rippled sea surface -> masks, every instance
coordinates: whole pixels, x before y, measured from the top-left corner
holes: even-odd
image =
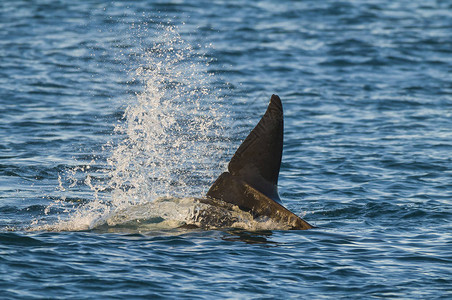
[[[3,1],[0,6],[0,299],[61,298],[65,299],[202,298],[315,298],[396,298],[451,299],[452,293],[452,2],[448,1],[112,1]],[[205,167],[183,174],[190,196],[204,194],[214,178],[223,171],[232,154],[260,118],[272,93],[280,95],[285,109],[285,135],[283,159],[278,188],[284,205],[318,228],[306,231],[249,231],[237,229],[203,230],[86,227],[83,231],[43,226],[67,219],[77,224],[85,222],[83,206],[111,202],[119,186],[98,189],[89,181],[108,182],[110,175],[100,172],[136,158],[133,151],[122,152],[112,164],[111,156],[125,132],[114,133],[125,112],[148,87],[134,77],[137,70],[156,70],[155,60],[143,67],[142,55],[159,56],[153,45],[168,50],[165,27],[170,27],[179,44],[185,45],[184,60],[204,66],[193,73],[189,64],[175,63],[183,72],[168,72],[207,90],[192,88],[196,102],[181,103],[181,90],[168,84],[165,99],[178,102],[177,113],[188,127],[195,111],[222,123],[217,131],[209,124],[206,141],[220,146],[212,150],[189,148]],[[180,171],[171,164],[177,162],[190,167],[191,155],[168,161],[168,172],[155,177],[149,186],[181,186]],[[159,112],[160,124],[166,124],[173,111],[164,106]],[[144,83],[172,81],[159,73],[147,77]],[[173,143],[176,131],[168,130],[158,139]],[[149,201],[145,187],[137,192],[141,203]],[[175,65],[159,64],[162,72]],[[92,206],[89,218],[96,214],[98,206]],[[151,123],[146,134],[159,126]],[[142,109],[156,108],[146,102]],[[220,107],[222,112],[213,112],[212,107]],[[163,170],[161,161],[154,169]]]

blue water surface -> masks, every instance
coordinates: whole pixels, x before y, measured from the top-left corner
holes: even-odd
[[[450,1],[169,1],[9,1],[0,1],[0,299],[43,299],[225,298],[242,299],[332,298],[360,299],[375,298],[450,299],[452,294],[452,5]],[[62,217],[63,211],[45,209],[61,197],[58,176],[66,170],[87,165],[95,157],[91,170],[102,169],[109,155],[103,146],[112,139],[112,132],[128,103],[143,87],[131,78],[131,72],[138,63],[134,56],[159,38],[159,24],[174,24],[182,39],[210,61],[207,70],[213,78],[210,88],[223,102],[232,126],[224,138],[229,146],[222,159],[226,162],[259,119],[273,92],[282,98],[285,111],[285,137],[279,189],[284,205],[318,228],[306,231],[183,230],[179,229],[138,232],[112,232],[96,229],[74,232],[33,231],[37,219]],[[96,200],[89,188],[81,184],[66,192],[64,201],[76,206]],[[209,186],[200,181],[192,187],[201,194]]]

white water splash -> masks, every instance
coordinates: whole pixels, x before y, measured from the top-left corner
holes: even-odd
[[[109,174],[111,179],[110,184],[114,191],[112,198],[115,203],[123,202],[138,204],[154,199],[159,196],[188,196],[193,192],[193,182],[199,184],[197,179],[213,177],[209,170],[216,169],[221,155],[221,147],[215,143],[216,137],[222,133],[224,117],[220,111],[215,94],[210,89],[210,77],[189,44],[184,42],[173,27],[163,27],[159,42],[143,54],[144,65],[136,69],[136,76],[144,86],[144,90],[136,95],[135,103],[127,107],[124,116],[124,121],[116,126],[115,131],[126,137],[114,147],[113,154],[108,160],[111,170]]]
[[[133,60],[139,61],[139,65],[134,71],[134,80],[139,81],[143,87],[127,105],[122,119],[115,127],[115,138],[103,148],[110,154],[105,168],[94,172],[88,169],[94,162],[83,168],[78,167],[68,171],[69,184],[66,188],[59,176],[59,191],[70,192],[71,188],[82,182],[92,190],[92,199],[82,206],[76,205],[68,215],[69,208],[65,208],[57,217],[57,221],[50,225],[32,226],[39,230],[83,230],[90,229],[102,224],[118,211],[125,210],[132,206],[143,205],[163,196],[179,197],[202,196],[208,187],[220,172],[220,163],[225,148],[218,137],[224,137],[224,125],[225,115],[219,99],[211,89],[211,77],[207,71],[207,63],[191,46],[181,38],[174,26],[160,25],[156,39],[152,47],[140,49],[139,53],[133,53]],[[69,206],[59,199],[46,208],[46,214],[56,206],[60,207]]]

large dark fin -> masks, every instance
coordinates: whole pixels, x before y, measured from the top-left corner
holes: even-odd
[[[281,202],[277,188],[278,179],[282,156],[283,144],[283,110],[280,98],[276,95],[272,95],[266,112],[257,125],[251,132],[238,149],[228,165],[228,169],[231,175],[238,177],[242,180],[274,201]]]
[[[219,176],[207,193],[208,197],[238,206],[242,210],[249,212],[256,218],[265,217],[287,225],[291,229],[308,229],[313,227],[308,223],[285,208],[280,203],[277,187],[283,144],[283,112],[280,98],[273,94],[266,112],[258,124],[251,132],[238,149],[228,165],[229,172],[225,172]]]

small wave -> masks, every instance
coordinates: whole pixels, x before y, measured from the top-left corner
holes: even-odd
[[[3,245],[9,245],[28,246],[37,246],[50,245],[47,243],[43,242],[36,238],[19,234],[9,232],[7,233],[0,233],[0,244]]]

